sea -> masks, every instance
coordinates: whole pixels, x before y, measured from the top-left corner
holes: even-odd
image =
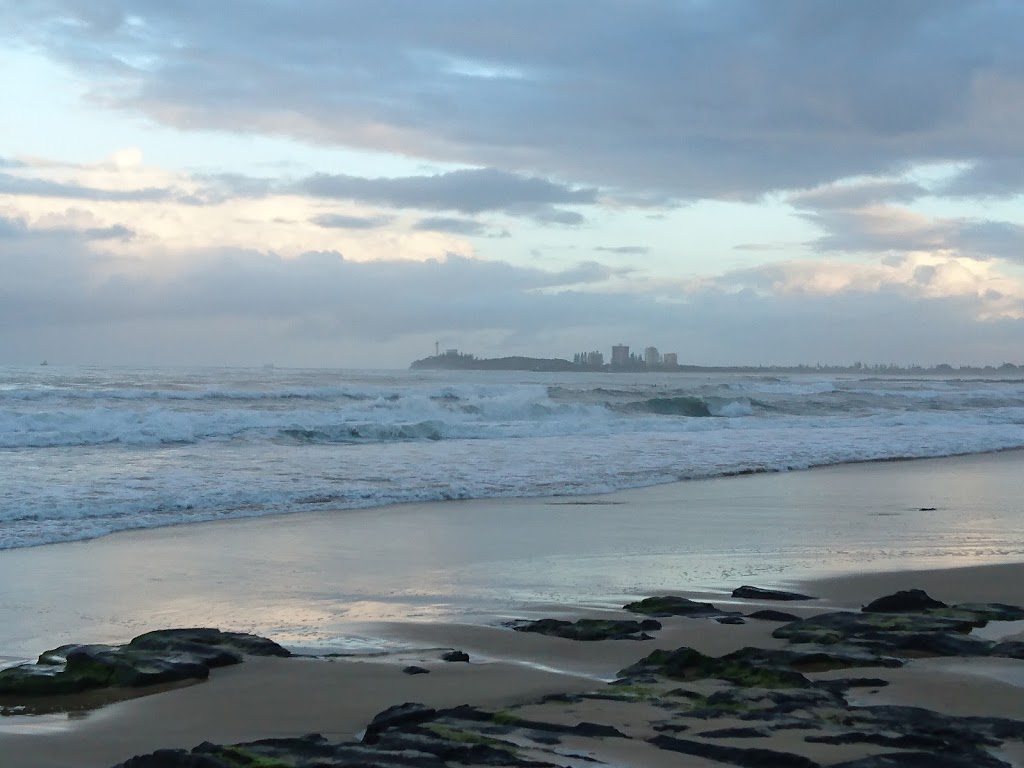
[[[1024,379],[1020,375],[906,376],[806,373],[558,373],[396,370],[380,371],[262,368],[76,368],[53,366],[0,367],[0,550],[88,539],[119,531],[236,518],[378,507],[402,502],[503,497],[574,497],[701,478],[765,472],[780,472],[847,463],[984,453],[1024,447]]]

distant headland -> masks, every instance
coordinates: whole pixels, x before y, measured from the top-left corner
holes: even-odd
[[[1013,375],[1024,373],[1024,366],[1007,362],[997,366],[955,366],[944,363],[931,366],[888,364],[865,364],[859,361],[849,365],[822,364],[786,366],[767,365],[737,366],[709,366],[680,364],[675,353],[660,354],[655,347],[647,347],[642,354],[630,353],[628,345],[617,345],[612,348],[611,361],[606,363],[603,353],[596,351],[577,353],[572,359],[513,356],[494,358],[482,358],[452,348],[412,362],[409,368],[415,370],[471,370],[557,372],[714,372],[741,373],[835,373],[935,375],[966,374],[990,374],[997,373]]]

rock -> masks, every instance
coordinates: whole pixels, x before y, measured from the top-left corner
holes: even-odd
[[[741,625],[746,623],[742,617],[738,616],[722,616],[714,618],[719,624],[733,625]]]
[[[622,607],[628,611],[653,616],[715,617],[730,615],[739,615],[738,613],[723,611],[709,603],[700,602],[677,596],[663,596],[646,598],[640,601],[627,604]]]
[[[767,688],[802,688],[811,686],[811,682],[802,674],[861,667],[899,667],[904,663],[896,658],[876,656],[857,648],[797,650],[747,647],[720,657],[709,657],[687,646],[674,651],[656,650],[635,664],[619,672],[624,677],[654,673],[675,680],[721,679],[741,686]]]
[[[547,722],[517,717],[506,712],[496,713],[488,712],[469,705],[461,705],[457,707],[438,711],[437,721],[456,724],[460,721],[500,725],[510,730],[517,729],[589,737],[626,737],[623,733],[613,726],[583,721],[573,725]]]
[[[982,657],[991,655],[994,648],[992,642],[964,635],[938,632],[926,632],[922,633],[893,633],[877,637],[867,637],[857,642],[862,646],[869,647],[879,652],[913,656],[964,657]]]
[[[220,649],[230,653],[253,656],[288,657],[292,655],[289,651],[272,640],[247,633],[226,632],[212,628],[185,628],[152,631],[139,636],[130,641],[129,647],[156,651],[179,651],[191,653],[198,653],[205,649]]]
[[[698,735],[703,738],[765,738],[770,736],[770,732],[766,729],[751,727],[732,727],[700,732]]]
[[[972,617],[982,626],[988,621],[1017,621],[1024,620],[1024,607],[999,603],[966,603],[955,605],[946,610],[934,610],[928,612],[937,615],[944,615]]]
[[[1008,764],[985,754],[967,758],[956,755],[939,754],[928,752],[901,752],[903,753],[880,754],[834,765],[830,768],[1011,768]]]
[[[796,601],[811,600],[818,599],[813,597],[799,593],[777,590],[765,589],[748,585],[744,585],[736,589],[732,592],[732,597],[737,598],[762,600],[785,601]]]
[[[949,608],[946,604],[933,599],[920,589],[911,589],[898,592],[875,600],[862,608],[863,612],[872,613],[914,613],[937,608]]]
[[[345,768],[353,765],[362,768],[440,768],[451,765],[508,766],[523,768],[556,768],[555,764],[536,761],[526,761],[516,756],[516,745],[478,734],[441,727],[434,731],[415,722],[392,727],[380,733],[380,739],[371,744],[349,742],[333,743],[316,734],[298,738],[271,739],[225,746],[204,743],[188,752],[181,750],[161,750],[150,755],[136,757],[114,768],[276,768]]]
[[[595,641],[611,639],[630,639],[634,640],[651,639],[649,635],[645,635],[645,631],[661,629],[662,625],[651,618],[640,622],[629,620],[612,620],[580,619],[575,622],[552,619],[542,619],[512,627],[515,631],[541,634],[579,641]]]
[[[778,622],[788,622],[797,621],[801,618],[793,614],[772,609],[764,609],[748,614],[747,617],[759,620]]]
[[[745,748],[706,743],[659,734],[648,741],[661,749],[704,758],[724,763],[752,768],[820,768],[819,764],[801,755],[758,748]]]
[[[452,650],[441,655],[441,660],[447,662],[469,662],[470,658],[466,652],[459,650]]]
[[[775,629],[772,633],[774,637],[787,639],[796,643],[813,643],[824,645],[868,639],[883,640],[885,636],[894,633],[968,633],[975,626],[972,620],[923,614],[894,614],[872,613],[833,612],[799,620]]]
[[[142,687],[156,684],[208,678],[211,668],[240,663],[245,654],[279,656],[291,655],[287,650],[270,640],[252,635],[202,628],[162,630],[141,635],[125,645],[67,645],[44,652],[35,664],[26,664],[0,671],[0,694],[18,696],[65,695],[103,687]]]
[[[991,648],[990,655],[994,656],[1024,660],[1024,642],[1020,641],[1005,641],[996,644]]]
[[[408,675],[429,674],[430,670],[426,669],[426,668],[414,665],[410,665],[403,668],[402,672]]]
[[[818,680],[814,683],[816,687],[841,695],[846,693],[851,688],[881,688],[889,685],[889,681],[879,678],[839,678],[841,679]]]
[[[403,704],[390,707],[377,714],[367,727],[362,740],[363,744],[372,744],[377,741],[381,733],[390,728],[422,723],[436,717],[437,711],[417,702],[407,702]]]

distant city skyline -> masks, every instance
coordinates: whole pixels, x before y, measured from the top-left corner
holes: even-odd
[[[798,0],[680,3],[673,0],[487,4],[463,0],[285,5],[264,0],[203,6],[136,0],[108,3],[56,0],[46,3],[7,3],[0,13],[0,100],[0,364],[167,364],[402,367],[434,346],[493,350],[495,354],[560,356],[607,338],[636,339],[702,365],[870,361],[994,365],[1024,359],[1024,4],[1001,1],[826,3]]]
[[[525,355],[511,356],[473,352],[454,347],[446,348],[442,355],[439,346],[435,346],[435,356],[473,359],[481,361],[504,359],[518,357],[528,360],[557,360],[571,363],[580,367],[593,369],[652,367],[663,369],[693,368],[766,368],[803,370],[898,371],[924,370],[938,372],[954,372],[960,370],[983,371],[1015,370],[1024,369],[1024,357],[1020,362],[1004,361],[998,365],[944,362],[922,364],[915,361],[892,362],[870,361],[845,361],[751,364],[704,364],[680,358],[677,352],[661,352],[654,346],[645,347],[642,354],[631,350],[630,344],[611,344],[611,352],[607,359],[600,349],[573,353],[571,357],[564,355],[543,356],[539,355]]]

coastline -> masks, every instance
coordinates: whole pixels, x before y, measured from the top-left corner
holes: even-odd
[[[0,552],[0,604],[4,605],[0,652],[9,664],[66,642],[121,642],[150,629],[200,624],[267,635],[299,652],[345,654],[331,659],[256,659],[214,672],[207,682],[120,702],[83,714],[0,717],[0,751],[21,768],[107,768],[131,756],[161,748],[189,748],[203,741],[229,743],[318,731],[335,740],[353,739],[379,710],[408,700],[443,708],[466,703],[497,710],[528,705],[545,695],[593,691],[653,649],[686,646],[717,656],[745,646],[781,648],[768,621],[729,627],[707,619],[665,619],[654,640],[584,643],[512,632],[503,622],[523,618],[622,618],[622,603],[653,594],[679,594],[712,601],[723,609],[758,607],[728,596],[740,584],[798,588],[822,599],[807,604],[763,605],[805,616],[837,608],[852,609],[894,590],[918,587],[943,600],[1024,603],[1022,541],[993,533],[993,516],[1007,500],[1020,499],[1019,452],[964,457],[850,465],[795,472],[685,482],[593,497],[444,502],[349,512],[246,519],[122,533],[90,541]],[[891,684],[874,692],[858,691],[857,702],[925,706],[951,715],[1024,718],[1024,662],[1004,659],[919,659],[900,670],[868,670]],[[943,550],[930,540],[913,549],[902,539],[883,554],[876,543],[921,524],[921,507],[933,505],[943,513],[922,536],[950,536]],[[603,757],[647,765],[675,764],[672,754],[606,745]],[[471,664],[445,664],[438,659],[446,647],[468,651]],[[1020,623],[993,626],[991,638],[1024,638]],[[625,717],[589,703],[576,709],[590,719]],[[856,548],[837,547],[830,537],[856,534],[862,543]],[[983,536],[949,524],[989,522]],[[423,665],[431,674],[407,676],[400,671],[405,664]],[[825,509],[827,515],[815,530],[810,512]],[[1005,754],[1024,759],[1013,743]]]
[[[389,507],[228,520],[122,532],[86,541],[0,551],[0,658],[32,658],[40,649],[66,642],[103,642],[169,626],[220,626],[265,634],[287,645],[315,649],[363,648],[374,640],[362,626],[381,621],[487,623],[551,604],[613,608],[637,595],[685,590],[719,597],[740,582],[779,586],[831,575],[1024,561],[1024,533],[1019,524],[1019,499],[1024,496],[1023,450],[948,458],[840,465],[800,471],[687,481],[596,496],[476,500],[403,504]]]

